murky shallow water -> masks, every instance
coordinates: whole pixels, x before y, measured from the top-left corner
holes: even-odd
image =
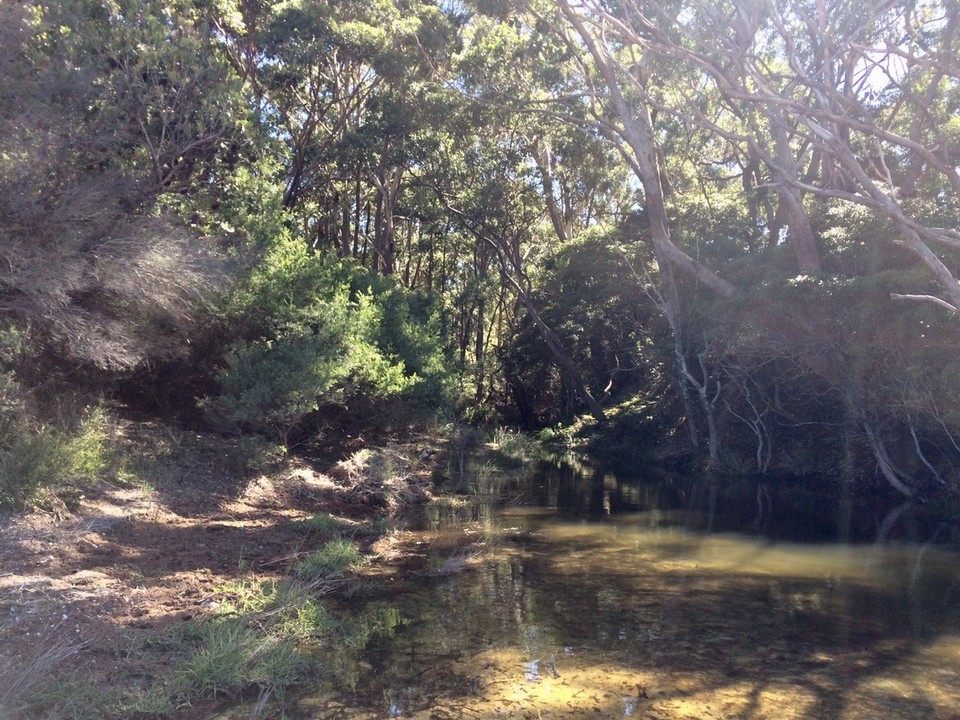
[[[906,545],[774,544],[746,536],[693,534],[675,526],[676,514],[665,510],[636,510],[643,502],[622,503],[614,509],[602,489],[586,493],[599,501],[600,514],[583,519],[557,508],[556,493],[545,492],[541,501],[554,507],[510,507],[492,513],[485,505],[467,522],[440,521],[410,537],[422,575],[390,581],[390,590],[370,605],[395,608],[408,623],[391,636],[372,642],[361,662],[355,692],[304,698],[296,710],[298,718],[740,718],[960,718],[960,559],[931,546]]]

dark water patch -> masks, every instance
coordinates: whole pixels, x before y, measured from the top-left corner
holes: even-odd
[[[793,476],[721,476],[715,480],[715,497],[711,499],[711,482],[705,477],[689,476],[656,467],[637,467],[632,473],[614,472],[597,465],[570,461],[543,463],[531,474],[513,479],[510,488],[518,504],[553,508],[564,518],[594,519],[641,511],[652,513],[657,522],[678,524],[691,531],[735,532],[760,536],[776,541],[870,543],[878,540],[923,543],[931,541],[939,543],[954,542],[960,536],[939,502],[917,502],[904,504],[904,498],[873,488],[850,487],[837,477]]]

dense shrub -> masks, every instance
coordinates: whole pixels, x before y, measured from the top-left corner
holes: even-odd
[[[314,254],[302,243],[283,237],[264,257],[247,280],[232,296],[226,324],[234,339],[227,345],[224,361],[217,374],[221,392],[207,400],[207,407],[226,421],[247,428],[275,433],[284,443],[305,417],[327,404],[345,405],[352,397],[381,398],[414,397],[438,406],[444,399],[446,377],[439,334],[428,305],[394,285],[389,279],[375,277],[347,262]]]
[[[0,507],[20,509],[32,503],[43,490],[55,490],[69,483],[74,485],[92,482],[107,465],[108,454],[105,415],[101,409],[97,408],[88,412],[74,429],[54,425],[22,426],[14,428],[0,437]]]

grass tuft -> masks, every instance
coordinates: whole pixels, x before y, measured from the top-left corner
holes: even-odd
[[[311,581],[343,575],[350,570],[363,564],[366,559],[351,542],[343,539],[335,539],[327,543],[318,550],[312,553],[296,565],[294,572],[301,579]]]
[[[55,670],[63,661],[77,653],[83,648],[83,644],[62,638],[51,642],[44,642],[39,645],[33,655],[12,667],[0,668],[0,717],[11,718],[25,716],[28,708],[32,707],[57,705],[56,701],[64,689],[55,675]]]
[[[190,653],[177,667],[170,683],[183,702],[195,697],[215,699],[226,696],[235,696],[249,687],[269,690],[271,695],[278,696],[288,687],[303,679],[309,666],[308,661],[298,653],[293,639],[271,634],[264,635],[256,625],[249,624],[242,619],[222,619],[197,626],[197,635]]]

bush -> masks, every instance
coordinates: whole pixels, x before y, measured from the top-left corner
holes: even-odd
[[[97,408],[88,412],[73,432],[44,424],[35,429],[20,428],[18,432],[5,434],[0,455],[0,507],[21,509],[34,502],[42,490],[55,490],[68,483],[88,483],[94,481],[107,464],[108,458],[105,419],[102,409]]]
[[[221,392],[207,400],[207,408],[236,426],[274,433],[284,444],[304,418],[326,404],[345,405],[352,397],[387,398],[416,395],[438,405],[442,400],[446,379],[438,329],[425,308],[389,280],[375,277],[348,262],[313,255],[302,243],[281,237],[231,299],[227,322],[231,342],[227,342],[223,365],[217,374]]]

